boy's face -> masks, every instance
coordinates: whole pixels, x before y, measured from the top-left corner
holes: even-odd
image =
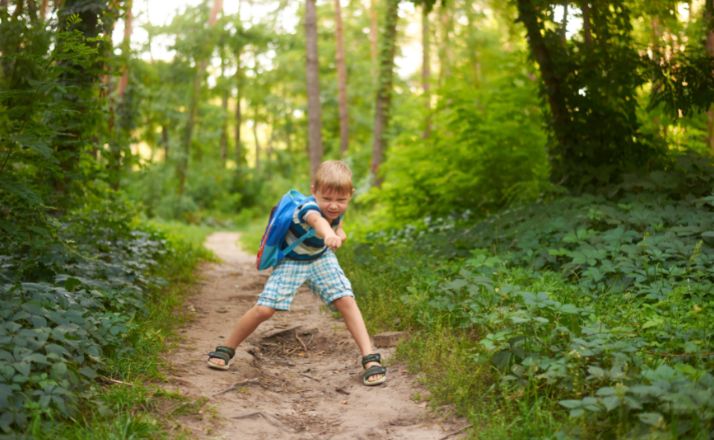
[[[340,192],[329,189],[325,190],[321,189],[315,189],[313,184],[312,192],[321,211],[330,222],[334,220],[345,212],[351,199],[351,194],[348,192]]]

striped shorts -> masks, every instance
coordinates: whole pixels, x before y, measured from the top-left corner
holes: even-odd
[[[307,282],[308,287],[326,303],[330,304],[341,297],[354,296],[351,285],[340,266],[334,252],[328,249],[325,253],[315,260],[304,261],[285,259],[278,264],[271,274],[261,294],[258,299],[257,304],[277,310],[287,311],[299,287]]]

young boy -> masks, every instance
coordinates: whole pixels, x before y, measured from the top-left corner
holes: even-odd
[[[347,208],[353,192],[352,174],[348,166],[340,161],[326,161],[317,169],[311,191],[316,201],[308,201],[295,210],[292,223],[285,239],[286,246],[306,234],[310,227],[315,229],[316,236],[307,239],[293,250],[275,267],[255,305],[241,317],[223,346],[218,346],[215,351],[209,353],[208,366],[217,369],[227,369],[238,345],[243,341],[263,322],[272,317],[276,310],[287,311],[299,287],[306,281],[312,291],[328,304],[332,304],[341,314],[349,331],[357,344],[362,356],[362,364],[365,370],[362,377],[363,384],[370,386],[378,385],[386,381],[386,369],[382,367],[380,353],[374,353],[361,313],[355,300],[350,283],[341,268],[333,251],[339,248],[347,239],[343,226],[343,215]]]

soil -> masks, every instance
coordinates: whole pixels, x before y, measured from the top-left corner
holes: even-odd
[[[359,352],[340,318],[332,313],[306,287],[300,290],[289,312],[280,312],[259,327],[237,350],[229,370],[224,371],[207,368],[206,354],[223,341],[239,317],[254,304],[269,274],[256,271],[254,264],[255,258],[237,247],[238,233],[221,232],[210,235],[205,245],[222,260],[217,263],[205,263],[200,270],[200,281],[194,294],[185,305],[193,318],[181,331],[181,337],[170,357],[170,370],[165,388],[207,403],[197,414],[180,416],[176,432],[198,439],[455,439],[463,436],[467,421],[449,416],[449,409],[429,410],[423,398],[428,393],[401,364],[391,359],[395,348],[380,348],[388,374],[387,382],[381,386],[365,387],[360,380]]]

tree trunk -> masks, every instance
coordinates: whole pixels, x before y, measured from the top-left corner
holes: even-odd
[[[315,0],[306,0],[305,21],[307,62],[306,63],[307,90],[308,100],[308,144],[310,163],[311,177],[313,177],[322,159],[323,151],[321,132],[321,114],[319,84],[319,76],[317,32],[317,17],[316,13]]]
[[[254,108],[254,113],[252,127],[252,131],[254,139],[255,146],[255,168],[257,171],[260,167],[260,154],[261,148],[259,140],[257,127],[258,125],[258,108],[257,104]]]
[[[561,37],[563,41],[563,42],[567,41],[567,32],[568,22],[569,6],[569,2],[564,0],[563,5],[563,16],[561,24]]]
[[[584,0],[580,2],[581,10],[582,10],[583,30],[584,40],[588,48],[592,47],[592,42],[591,19],[591,7],[588,0]]]
[[[47,13],[48,4],[48,0],[42,0],[39,13],[40,13],[40,17],[43,21],[46,19]]]
[[[132,0],[127,0],[125,4],[125,13],[123,39],[121,45],[122,55],[124,59],[121,69],[122,73],[117,88],[117,95],[115,99],[116,107],[110,105],[110,152],[107,165],[110,185],[115,190],[119,190],[122,167],[122,155],[128,147],[129,137],[126,111],[130,111],[126,93],[129,80],[129,66],[130,50],[133,18],[132,11]],[[115,100],[110,95],[109,100]]]
[[[225,76],[226,53],[224,47],[222,47],[220,52],[221,60],[220,82],[221,86],[221,105],[223,112],[223,118],[221,126],[220,149],[221,158],[224,168],[228,157],[228,108],[229,90]]]
[[[345,61],[343,33],[343,27],[340,0],[334,0],[335,8],[336,36],[336,64],[338,76],[339,122],[340,120],[340,154],[344,157],[348,151],[349,137],[349,119],[347,95],[347,75]]]
[[[188,110],[186,123],[182,140],[182,151],[177,163],[178,188],[177,189],[178,194],[183,194],[185,190],[185,185],[187,176],[189,159],[191,152],[191,145],[197,112],[198,103],[200,99],[200,94],[203,77],[208,64],[208,60],[196,60],[196,70],[193,82],[192,92]],[[208,26],[212,27],[217,20],[217,16],[222,7],[222,0],[214,0],[208,21]]]
[[[430,82],[430,39],[429,12],[427,5],[422,5],[422,27],[421,31],[422,41],[422,70],[421,74],[423,93],[423,97],[425,105],[425,115],[424,128],[422,134],[423,139],[429,138],[431,133],[431,105]]]
[[[373,76],[375,76],[378,69],[378,25],[377,0],[370,0],[369,17],[370,15],[370,29],[369,34],[371,62]]]
[[[53,187],[59,200],[59,206],[63,205],[71,191],[69,187],[73,180],[82,176],[77,174],[77,168],[86,145],[95,145],[99,142],[94,138],[95,126],[90,122],[93,117],[98,117],[97,112],[98,105],[96,88],[100,82],[102,67],[101,59],[106,50],[97,38],[102,31],[100,20],[106,13],[106,6],[98,5],[87,7],[82,0],[65,0],[58,12],[58,28],[60,32],[77,31],[83,35],[83,44],[89,47],[99,48],[100,54],[91,66],[75,65],[69,60],[61,61],[64,67],[59,79],[61,90],[66,90],[57,98],[58,104],[66,111],[54,122],[63,128],[54,143],[61,173],[53,176]],[[61,39],[54,50],[59,53],[65,50]],[[68,19],[76,15],[81,19],[78,23]],[[16,11],[20,8],[21,2],[17,6]]]
[[[477,18],[472,4],[466,6],[467,28],[469,32],[468,43],[467,43],[470,48],[468,56],[472,67],[472,73],[473,83],[476,88],[479,85],[481,80],[481,66],[476,49],[477,43],[473,33],[478,32],[477,27]]]
[[[538,23],[537,12],[532,0],[518,0],[517,5],[519,15],[518,20],[522,22],[526,29],[528,43],[534,58],[538,64],[542,79],[545,85],[546,96],[553,121],[554,133],[559,144],[565,147],[571,143],[566,133],[566,129],[569,123],[569,116],[566,104],[566,99],[560,86],[562,82],[555,70],[555,66],[540,30]]]
[[[370,169],[373,181],[375,186],[381,186],[381,179],[378,173],[383,160],[384,152],[386,148],[386,132],[388,128],[391,101],[393,77],[394,60],[396,45],[396,33],[398,17],[398,10],[399,0],[387,0],[385,15],[384,29],[381,40],[379,61],[378,86],[377,90],[375,114],[373,142],[372,161]]]
[[[169,158],[169,132],[168,128],[166,124],[162,124],[161,129],[161,145],[163,146],[165,154],[164,155],[164,161],[167,162]]]
[[[710,57],[714,57],[714,0],[706,0],[704,12],[705,16],[705,25],[707,30],[706,43],[706,50]],[[707,112],[707,143],[710,149],[711,154],[714,155],[714,104],[712,104]]]
[[[440,5],[438,15],[441,26],[441,37],[439,43],[439,48],[438,52],[439,60],[439,85],[443,86],[447,78],[451,77],[451,67],[452,61],[451,47],[454,43],[451,40],[451,34],[453,22],[448,6],[442,2]]]
[[[241,106],[243,86],[243,80],[242,51],[239,49],[236,54],[236,67],[235,80],[237,88],[236,96],[235,109],[234,134],[236,167],[239,171],[243,163],[243,156],[244,156],[241,136],[242,116]]]

